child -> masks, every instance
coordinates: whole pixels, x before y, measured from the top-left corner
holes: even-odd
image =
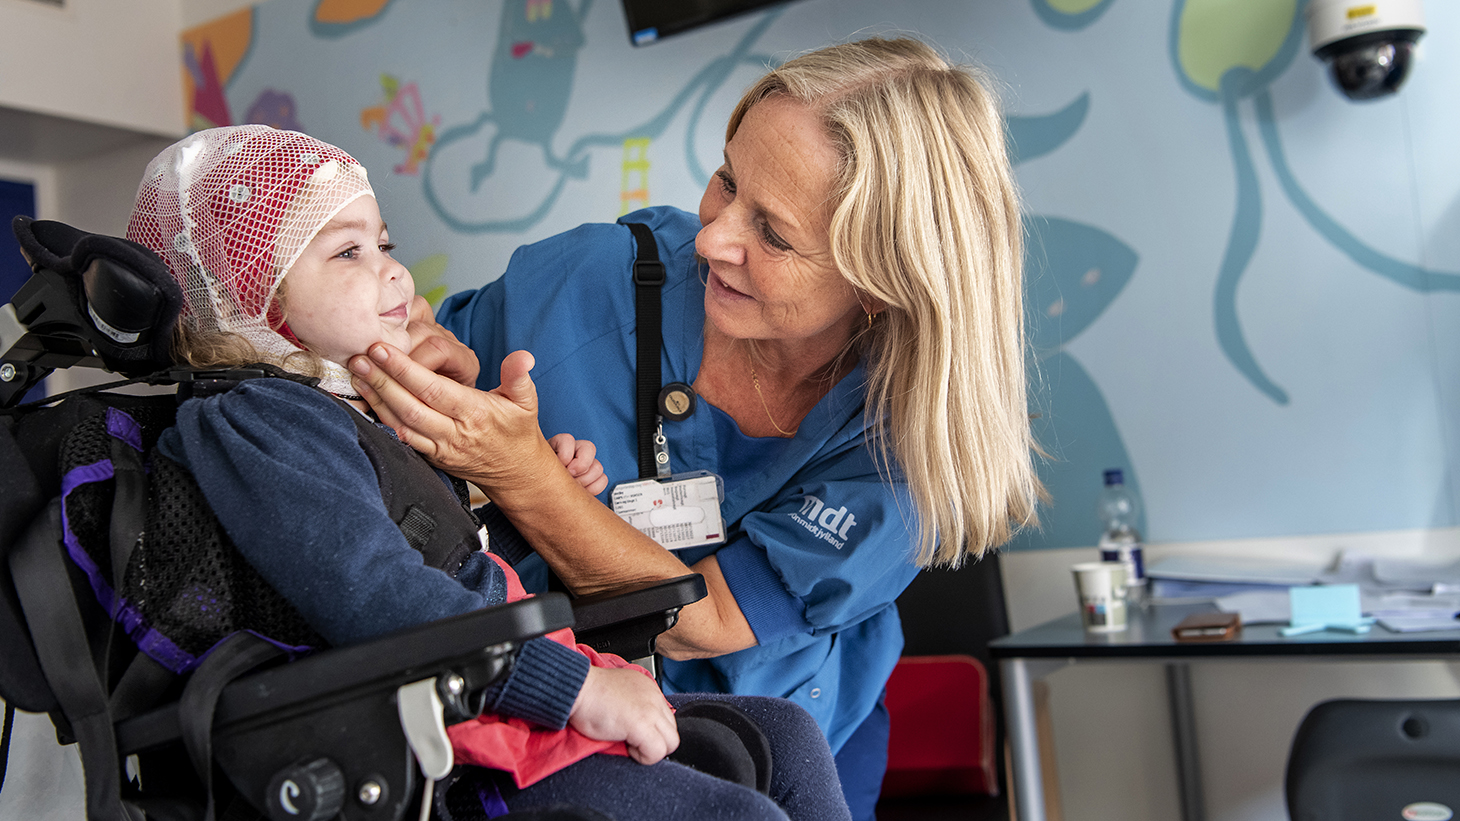
[[[163,151],[146,169],[127,234],[161,256],[183,289],[185,303],[177,334],[178,357],[203,368],[265,362],[319,381],[317,387],[286,378],[253,379],[219,395],[189,400],[178,409],[176,425],[158,443],[163,454],[190,470],[222,526],[246,560],[331,644],[343,645],[525,595],[510,568],[475,544],[415,547],[389,513],[391,479],[372,462],[371,426],[352,416],[368,410],[352,389],[343,363],[380,339],[409,350],[409,310],[414,297],[412,275],[389,255],[393,248],[363,167],[343,151],[307,136],[257,125],[202,130]],[[558,638],[527,641],[510,676],[489,694],[489,716],[451,728],[457,759],[515,773],[503,790],[511,807],[534,806],[534,791],[550,797],[578,789],[570,800],[599,807],[617,817],[783,818],[781,811],[762,794],[661,759],[679,743],[674,715],[652,679],[641,669]],[[596,493],[604,481],[589,444],[559,436],[553,440],[565,467]],[[389,444],[423,466],[418,455],[393,440]],[[641,767],[600,751],[631,756]]]

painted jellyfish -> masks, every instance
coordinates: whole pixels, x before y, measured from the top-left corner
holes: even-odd
[[[1324,238],[1360,266],[1413,291],[1460,291],[1460,275],[1431,271],[1380,252],[1363,243],[1330,216],[1306,194],[1288,166],[1277,127],[1269,84],[1289,66],[1300,47],[1303,29],[1302,0],[1176,0],[1172,20],[1169,51],[1184,88],[1196,97],[1221,104],[1236,177],[1237,201],[1232,227],[1220,266],[1214,301],[1215,328],[1222,352],[1253,385],[1279,405],[1289,403],[1289,395],[1264,372],[1247,345],[1236,309],[1236,289],[1257,247],[1262,221],[1261,191],[1253,160],[1239,121],[1239,104],[1251,98],[1264,150],[1285,194],[1304,219]]]
[[[540,146],[549,166],[581,177],[587,174],[586,157],[577,162],[553,155],[550,143],[562,123],[570,97],[579,52],[585,42],[582,25],[593,0],[582,0],[576,11],[567,0],[513,0],[504,4],[488,82],[491,118],[497,127],[484,159],[471,169],[471,188],[474,192],[494,169],[499,148],[505,139],[514,139]]]
[[[586,42],[581,24],[593,0],[581,0],[576,8],[567,0],[508,0],[504,2],[487,82],[490,110],[480,113],[474,121],[436,133],[436,120],[426,121],[414,84],[399,87],[405,99],[387,89],[389,99],[381,111],[367,110],[364,117],[366,127],[388,125],[391,105],[401,102],[406,129],[395,129],[409,156],[396,172],[412,174],[422,167],[423,193],[431,209],[452,229],[467,233],[487,231],[523,231],[540,221],[561,191],[567,176],[584,177],[589,157],[572,153],[562,158],[553,153],[552,144],[565,116],[576,72],[577,54]],[[446,161],[447,177],[467,180],[469,196],[496,170],[502,144],[509,139],[538,147],[547,166],[560,174],[540,204],[527,215],[473,221],[444,206],[430,171],[445,148],[472,138],[480,140],[479,159],[465,169],[453,158]],[[381,21],[394,0],[317,0],[310,24],[312,33],[321,38],[341,38]],[[498,191],[490,199],[502,199]]]
[[[310,18],[310,26],[312,33],[319,37],[332,38],[342,37],[373,24],[382,16],[387,7],[394,0],[317,0]]]
[[[1033,361],[1030,399],[1034,437],[1050,456],[1039,463],[1039,474],[1053,502],[1041,511],[1041,528],[1017,534],[1009,549],[1092,545],[1099,533],[1095,511],[1103,469],[1123,468],[1129,485],[1139,494],[1139,480],[1102,391],[1066,347],[1105,311],[1131,279],[1139,257],[1128,245],[1097,227],[1056,218],[1033,215],[1026,217],[1025,301]],[[1087,93],[1048,116],[1009,116],[1010,159],[1017,165],[1055,151],[1082,127],[1091,102]],[[1032,0],[1035,11],[1046,25],[1062,31],[1080,30],[1094,22],[1113,0]],[[1135,525],[1147,533],[1144,509]]]
[[[495,166],[478,164],[463,170],[453,146],[488,139],[490,159],[504,135],[502,129],[487,137],[501,111],[523,100],[543,100],[557,93],[552,109],[560,112],[566,107],[569,88],[550,82],[544,86],[542,74],[517,74],[498,83],[498,73],[510,64],[512,49],[522,49],[512,37],[499,38],[491,82],[493,111],[483,112],[472,122],[443,129],[424,167],[423,194],[429,207],[446,225],[461,233],[509,232],[526,230],[540,221],[555,203],[569,177],[586,175],[590,148],[621,145],[630,138],[651,139],[659,137],[682,111],[691,111],[685,146],[688,169],[701,185],[709,181],[709,173],[699,163],[694,151],[696,128],[709,100],[739,65],[752,65],[762,69],[772,58],[750,51],[755,43],[779,15],[779,9],[765,14],[726,52],[698,71],[660,110],[645,121],[617,132],[586,134],[573,142],[561,160],[549,162],[559,174],[537,204],[525,213],[501,215],[500,208],[516,206],[520,199],[505,203],[500,195],[477,194],[477,188]],[[544,120],[532,125],[533,143],[540,142],[546,152],[561,123],[561,112],[550,124]],[[470,190],[452,189],[462,176],[469,176]],[[468,216],[474,207],[486,209],[487,216]],[[525,8],[524,0],[516,0],[508,9]]]
[[[1113,0],[1032,0],[1033,8],[1042,21],[1050,27],[1063,30],[1079,30],[1089,25],[1109,8]]]
[[[1039,474],[1054,503],[1041,511],[1041,528],[1018,534],[1008,547],[1066,547],[1092,544],[1099,533],[1095,514],[1102,470],[1122,467],[1133,490],[1139,493],[1139,481],[1102,392],[1066,346],[1097,319],[1114,300],[1133,275],[1139,257],[1129,246],[1097,227],[1061,219],[1032,215],[1026,217],[1025,302],[1033,359],[1031,393],[1034,437],[1051,457],[1039,464]],[[1019,164],[1055,150],[1082,126],[1090,101],[1086,94],[1060,111],[1041,117],[1009,117],[1012,161]],[[1140,512],[1136,527],[1146,532],[1145,511]]]

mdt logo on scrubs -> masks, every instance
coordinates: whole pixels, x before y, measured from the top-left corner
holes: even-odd
[[[795,521],[817,537],[831,544],[839,550],[844,547],[850,530],[857,525],[856,517],[844,506],[834,508],[830,507],[817,497],[812,495],[806,495],[803,499],[803,505],[797,513],[790,514]]]

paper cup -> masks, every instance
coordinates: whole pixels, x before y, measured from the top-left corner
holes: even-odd
[[[1127,629],[1127,603],[1125,595],[1126,567],[1122,562],[1089,562],[1072,565],[1072,570],[1080,606],[1082,621],[1086,630],[1093,632],[1113,632]]]

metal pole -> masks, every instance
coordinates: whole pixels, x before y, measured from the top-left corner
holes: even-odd
[[[1007,658],[1000,661],[1005,717],[1012,758],[1015,821],[1046,821],[1047,816],[1036,713],[1032,683],[1070,663],[1069,659],[1041,659]]]
[[[1184,821],[1204,821],[1204,803],[1190,675],[1189,663],[1166,663],[1168,697],[1170,705],[1181,811]]]

